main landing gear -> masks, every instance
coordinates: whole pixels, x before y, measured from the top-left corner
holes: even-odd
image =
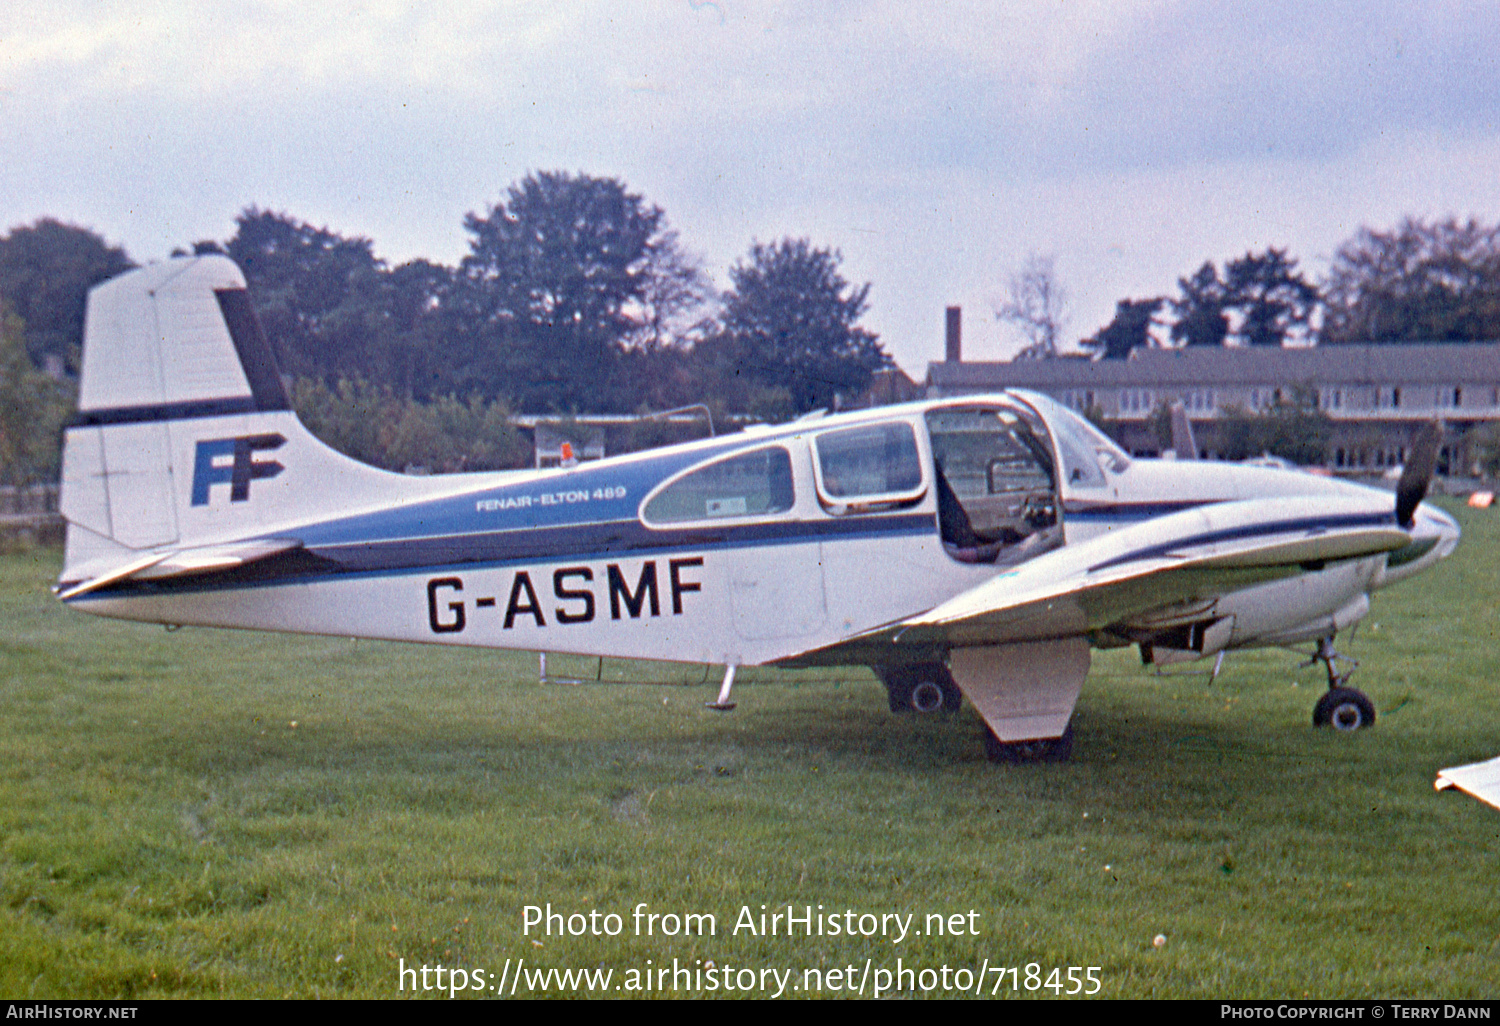
[[[1056,738],[1006,742],[1000,741],[992,730],[986,729],[984,738],[985,752],[989,762],[1011,764],[1065,762],[1071,757],[1073,743],[1073,729],[1070,722],[1061,736]]]
[[[941,711],[958,711],[962,706],[963,696],[947,667],[942,662],[907,666],[882,666],[874,668],[888,692],[889,707],[893,713],[907,712],[930,713]]]
[[[1324,663],[1328,678],[1328,690],[1316,703],[1313,713],[1313,726],[1318,727],[1330,727],[1341,732],[1352,732],[1373,726],[1376,718],[1374,706],[1368,697],[1358,689],[1347,686],[1347,682],[1358,662],[1343,656],[1333,648],[1332,636],[1319,639],[1315,654],[1302,666],[1310,666],[1319,662]],[[1339,672],[1337,664],[1340,660],[1350,665],[1346,671]]]

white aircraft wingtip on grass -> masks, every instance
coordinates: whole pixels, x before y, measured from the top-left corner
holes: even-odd
[[[721,664],[728,669],[718,705],[726,707],[736,666],[868,664],[885,683],[893,710],[955,708],[966,694],[986,723],[988,753],[997,760],[1064,758],[1071,744],[1069,721],[1095,647],[1138,645],[1146,662],[1162,665],[1254,646],[1313,643],[1330,681],[1313,720],[1346,731],[1370,725],[1375,709],[1337,670],[1332,638],[1366,615],[1372,591],[1433,566],[1457,545],[1457,522],[1423,501],[1439,435],[1425,432],[1396,495],[1302,473],[1201,461],[1133,460],[1077,414],[1040,395],[1020,392],[913,403],[829,416],[554,470],[408,478],[362,465],[323,446],[296,420],[237,267],[223,256],[179,259],[126,274],[95,289],[89,300],[79,415],[65,437],[62,507],[69,528],[59,598],[89,613],[147,621]]]

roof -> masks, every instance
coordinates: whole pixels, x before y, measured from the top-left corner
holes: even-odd
[[[1373,345],[1346,344],[1293,348],[1247,347],[1198,347],[1179,349],[1135,349],[1127,360],[1023,360],[1006,363],[930,363],[928,384],[939,389],[988,390],[1012,387],[1048,389],[1084,386],[1098,387],[1151,385],[1220,386],[1302,383],[1369,385],[1394,383],[1448,385],[1500,383],[1500,343],[1409,343]]]

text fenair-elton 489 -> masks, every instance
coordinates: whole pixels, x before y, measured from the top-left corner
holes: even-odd
[[[175,260],[131,272],[93,290],[89,302],[78,417],[65,438],[62,509],[69,526],[59,598],[89,613],[146,621],[725,664],[724,705],[738,666],[868,664],[886,685],[894,709],[956,708],[966,695],[987,725],[987,750],[996,759],[1064,758],[1072,745],[1069,721],[1094,648],[1137,644],[1148,663],[1165,664],[1252,646],[1312,643],[1330,678],[1313,719],[1349,731],[1373,722],[1373,706],[1337,669],[1331,639],[1367,614],[1372,591],[1433,566],[1458,544],[1456,521],[1423,501],[1438,440],[1435,427],[1418,444],[1396,495],[1294,471],[1206,462],[1132,459],[1080,417],[1042,396],[1023,392],[924,402],[821,417],[555,470],[415,477],[374,470],[322,446],[295,418],[236,265],[220,256]]]

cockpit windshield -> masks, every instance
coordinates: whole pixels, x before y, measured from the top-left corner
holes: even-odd
[[[1066,486],[1090,488],[1104,487],[1107,483],[1104,471],[1119,473],[1130,467],[1130,457],[1114,442],[1080,415],[1044,396],[1028,392],[1017,392],[1018,396],[1031,406],[1043,417],[1056,442],[1063,466],[1063,480]]]

